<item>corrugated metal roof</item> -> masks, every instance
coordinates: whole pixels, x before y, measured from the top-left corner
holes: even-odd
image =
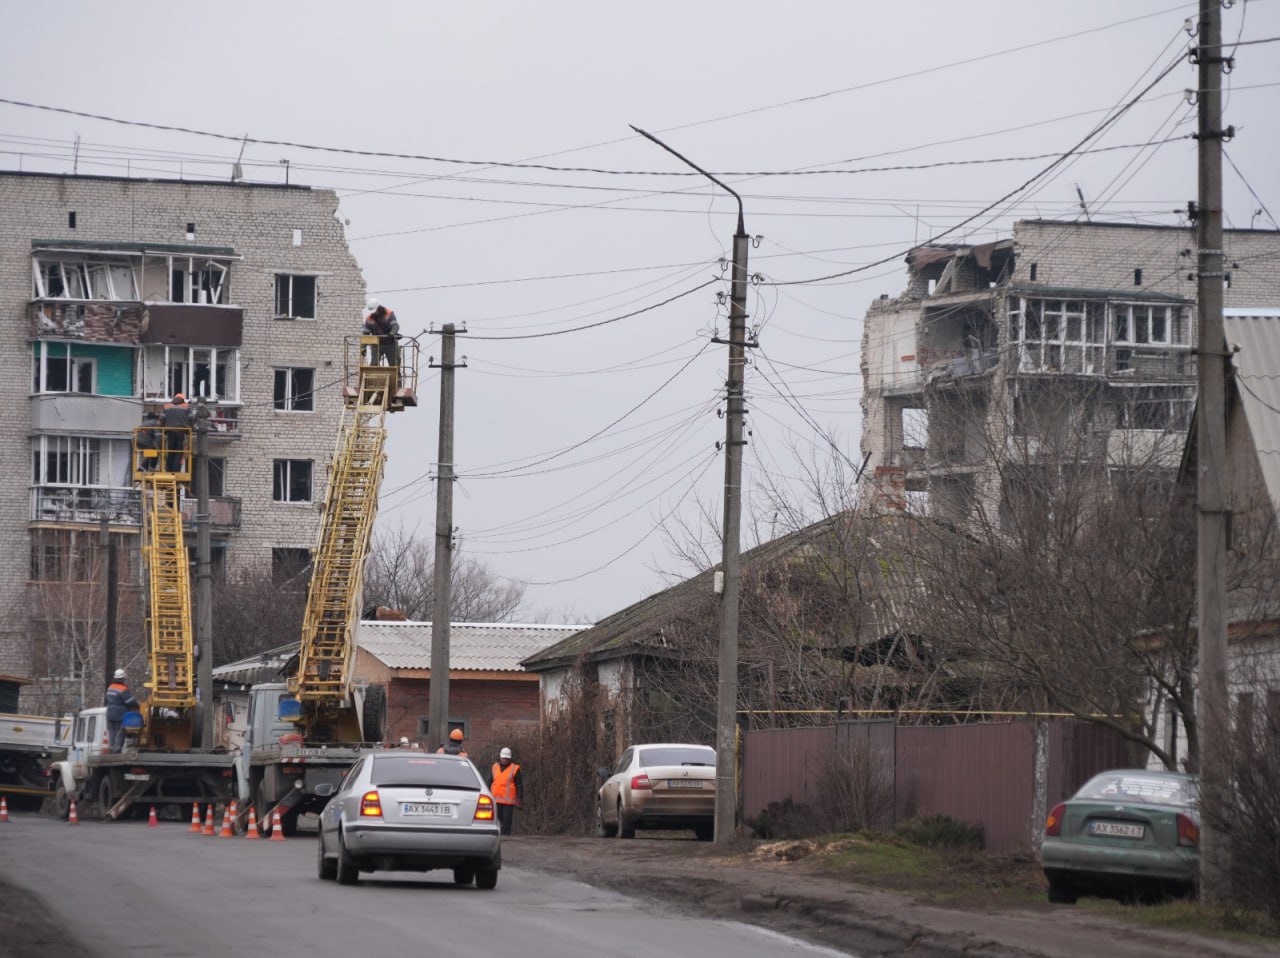
[[[280,670],[298,651],[298,642],[295,642],[252,656],[216,667],[212,671],[214,681],[231,685],[250,685],[261,683],[281,681]]]
[[[1236,309],[1224,311],[1224,333],[1230,349],[1235,349],[1232,359],[1235,369],[1239,397],[1257,453],[1257,458],[1269,496],[1273,504],[1280,508],[1280,307],[1264,309]]]
[[[521,661],[580,631],[583,626],[497,623],[451,623],[449,639],[450,669],[465,671],[523,671]],[[361,621],[359,626],[358,645],[388,667],[395,669],[431,669],[432,624],[428,622],[395,622]]]

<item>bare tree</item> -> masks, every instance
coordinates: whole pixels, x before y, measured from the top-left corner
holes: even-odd
[[[33,652],[34,685],[24,693],[35,711],[45,714],[56,714],[101,704],[105,661],[106,619],[106,589],[104,553],[96,529],[42,530],[33,550],[30,591],[27,613]],[[116,665],[140,674],[144,672],[146,663],[142,616],[135,576],[136,537],[115,535],[121,561],[116,636]]]
[[[274,570],[268,560],[234,568],[213,590],[213,606],[215,665],[235,661],[300,640],[308,585],[306,568]]]
[[[416,531],[397,526],[375,538],[364,576],[365,606],[382,606],[398,609],[414,620],[430,620],[434,601],[434,550],[432,542],[417,535]],[[451,618],[456,621],[489,622],[511,621],[520,612],[524,594],[524,586],[499,576],[480,561],[459,555],[455,550],[452,569]]]

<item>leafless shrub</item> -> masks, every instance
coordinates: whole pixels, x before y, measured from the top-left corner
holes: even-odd
[[[894,793],[893,770],[883,751],[864,739],[854,739],[825,756],[819,771],[819,793],[821,797],[817,807],[829,831],[847,832],[887,827],[892,824]]]
[[[611,733],[618,716],[605,690],[579,670],[566,682],[558,704],[539,729],[518,730],[502,742],[512,748],[515,761],[521,765],[525,805],[514,821],[516,833],[531,834],[586,835],[593,833],[597,790],[602,781],[596,769],[612,764],[618,754]],[[488,770],[497,759],[496,745],[490,754],[471,756],[482,770]]]

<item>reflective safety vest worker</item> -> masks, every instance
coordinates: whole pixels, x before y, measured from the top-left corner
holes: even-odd
[[[520,769],[518,764],[510,763],[504,770],[499,763],[492,766],[492,783],[491,790],[495,800],[500,804],[516,804],[518,798],[515,779]]]

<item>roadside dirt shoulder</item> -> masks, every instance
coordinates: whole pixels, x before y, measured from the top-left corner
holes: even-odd
[[[1036,956],[1064,958],[1103,954],[1115,958],[1193,954],[1207,958],[1255,958],[1280,955],[1280,945],[1272,947],[1133,926],[1074,907],[1031,902],[1022,907],[992,906],[973,896],[943,906],[914,896],[830,877],[815,861],[788,861],[763,855],[758,843],[745,843],[728,853],[701,842],[642,837],[629,841],[515,835],[503,841],[504,864],[576,878],[628,894],[661,900],[688,912],[715,918],[750,922],[852,954],[866,956]]]

